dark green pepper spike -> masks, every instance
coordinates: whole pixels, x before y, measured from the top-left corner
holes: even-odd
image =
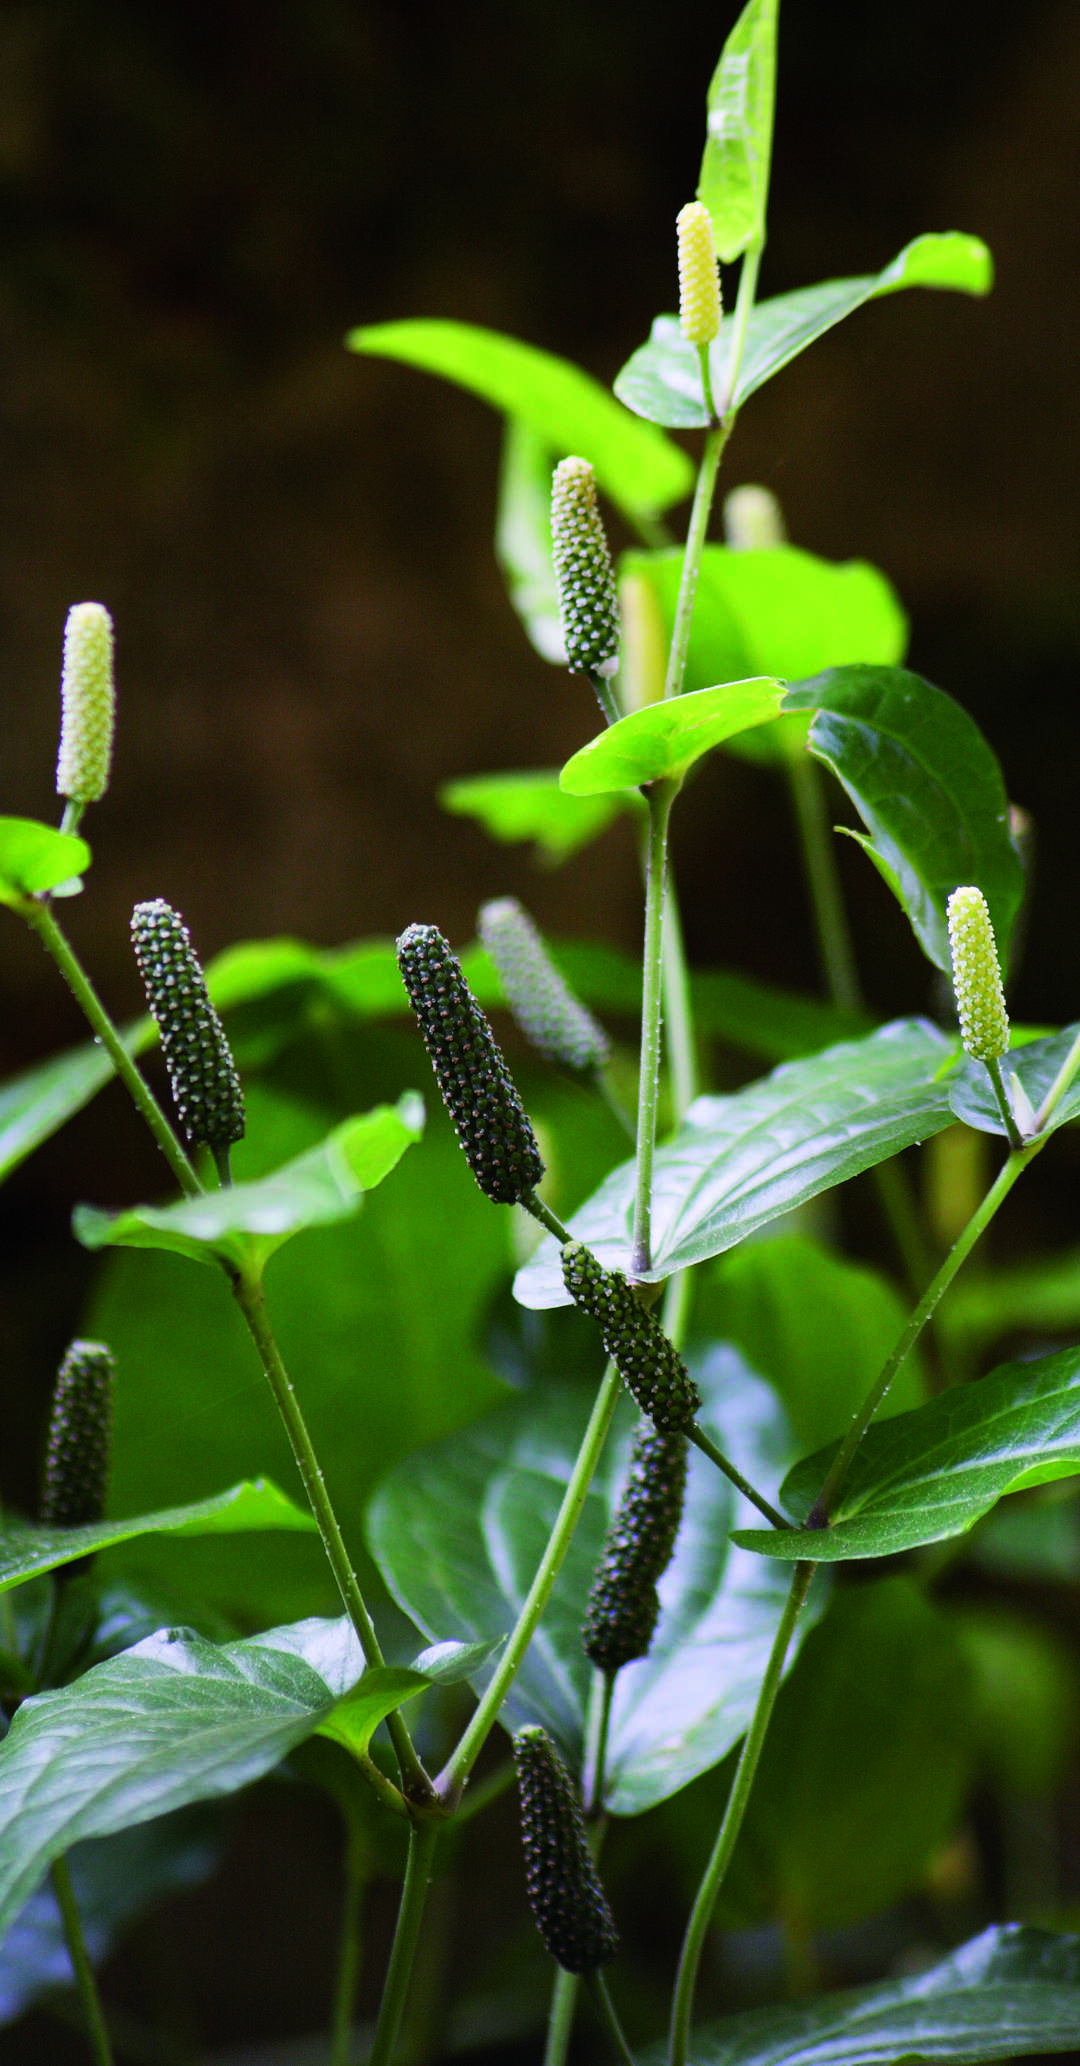
[[[514,1739],[528,1896],[535,1920],[550,1954],[569,1973],[589,1973],[615,1957],[618,1939],[610,1908],[590,1852],[581,1807],[570,1779],[549,1736],[536,1725],[523,1728]]]
[[[642,1411],[663,1431],[686,1430],[693,1424],[702,1399],[683,1361],[651,1310],[639,1302],[622,1273],[605,1271],[595,1257],[579,1242],[570,1242],[562,1249],[563,1282],[575,1303],[598,1323],[607,1353]]]
[[[245,1134],[244,1099],[236,1066],[221,1021],[209,998],[203,972],[179,914],[162,899],[136,905],[130,922],[135,952],[151,1012],[157,1024],[178,1116],[189,1143],[204,1145],[219,1154]]]
[[[608,1534],[590,1593],[583,1637],[585,1653],[596,1667],[610,1675],[648,1653],[659,1614],[657,1583],[670,1562],[682,1516],[687,1472],[687,1444],[684,1434],[658,1429],[647,1417],[640,1422],[634,1440],[627,1480]]]
[[[496,968],[513,1018],[535,1047],[547,1057],[575,1071],[598,1070],[608,1062],[611,1044],[605,1031],[573,992],[554,963],[531,917],[516,898],[508,897],[485,903],[478,916],[478,933]]]
[[[104,1515],[111,1447],[114,1360],[107,1345],[77,1339],[70,1344],[62,1362],[55,1387],[47,1444],[44,1489],[40,1512],[42,1525],[56,1528],[73,1528],[98,1523]]]
[[[542,1179],[544,1166],[533,1130],[487,1020],[469,989],[460,966],[443,935],[434,926],[414,924],[397,941],[398,964],[442,1095],[470,1169],[482,1191],[495,1203],[519,1203]]]

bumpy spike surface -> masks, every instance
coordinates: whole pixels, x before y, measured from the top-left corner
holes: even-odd
[[[984,895],[975,885],[957,888],[948,899],[948,925],[954,989],[964,1047],[971,1057],[984,1063],[996,1059],[1008,1051],[1009,1026],[992,924]]]
[[[597,1668],[611,1674],[648,1653],[659,1614],[658,1582],[670,1562],[682,1516],[687,1474],[687,1441],[682,1433],[661,1430],[645,1417],[636,1431],[627,1479],[602,1552],[589,1597],[587,1617],[582,1633],[585,1653]]]
[[[514,1739],[528,1895],[532,1910],[548,1951],[567,1972],[588,1973],[609,1962],[616,1954],[618,1939],[610,1909],[589,1850],[582,1812],[572,1782],[545,1730],[532,1725],[521,1730]]]
[[[615,573],[598,506],[594,470],[586,460],[572,456],[560,462],[553,476],[551,513],[552,547],[563,633],[569,669],[609,677],[617,671],[619,643],[619,618]]]
[[[693,345],[707,345],[718,335],[721,319],[721,296],[713,227],[709,211],[703,203],[697,201],[684,205],[677,218],[679,283],[680,287],[680,321],[684,337]]]
[[[622,1273],[605,1271],[590,1251],[578,1242],[570,1242],[561,1250],[564,1282],[574,1302],[597,1322],[608,1354],[642,1411],[662,1430],[685,1430],[693,1423],[702,1399],[683,1361],[651,1310],[640,1304]]]
[[[100,603],[86,602],[71,607],[65,625],[61,684],[62,720],[56,782],[57,794],[82,806],[100,798],[107,789],[111,764],[114,721],[113,629],[109,613]]]
[[[540,1181],[545,1169],[534,1133],[489,1024],[470,991],[460,965],[442,934],[432,925],[413,924],[397,941],[398,964],[440,1089],[468,1164],[481,1190],[496,1203],[516,1203]]]
[[[611,1051],[606,1032],[576,996],[554,963],[532,919],[517,899],[507,897],[486,903],[479,912],[478,932],[497,970],[509,1007],[517,1024],[542,1054],[577,1071],[602,1069]]]
[[[42,1524],[65,1529],[93,1524],[104,1515],[111,1447],[114,1359],[106,1344],[77,1339],[70,1344],[62,1362],[55,1387],[48,1435],[44,1488],[40,1513]]]
[[[180,915],[162,899],[137,904],[131,920],[133,944],[151,1012],[157,1024],[178,1115],[188,1140],[221,1152],[243,1136],[245,1125],[244,1101],[240,1081],[223,1026],[209,998],[204,975]]]

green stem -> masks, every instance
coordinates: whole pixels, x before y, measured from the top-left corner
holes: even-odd
[[[646,897],[640,1073],[637,1130],[637,1159],[631,1273],[643,1277],[651,1267],[651,1196],[660,1078],[664,917],[664,903],[668,831],[671,809],[680,787],[678,779],[666,779],[652,784],[648,791],[649,831],[646,876]]]
[[[113,2066],[113,2054],[94,1975],[90,1962],[66,1857],[60,1855],[52,1865],[52,1881],[61,1917],[65,1940],[74,1971],[91,2051],[97,2066]]]
[[[365,1850],[356,1833],[346,1825],[345,1878],[331,2037],[330,2066],[349,2066],[352,2047],[352,2032],[360,1963],[360,1931],[363,1896],[367,1879]]]
[[[580,1976],[558,1966],[552,1992],[542,2066],[565,2066],[580,1984]]]
[[[616,699],[613,680],[593,669],[587,669],[587,677],[595,693],[605,719],[609,725],[616,723],[622,714]]]
[[[48,903],[35,899],[21,900],[18,909],[54,960],[101,1045],[106,1049],[122,1082],[128,1090],[184,1192],[190,1196],[201,1194],[203,1188],[195,1171],[153,1095],[132,1060],[118,1032],[53,915]]]
[[[608,1364],[554,1527],[515,1626],[500,1657],[497,1668],[461,1740],[436,1782],[437,1797],[447,1806],[454,1806],[496,1718],[530,1643],[570,1543],[607,1435],[621,1388],[621,1377],[613,1364]]]
[[[231,1277],[233,1293],[256,1346],[288,1437],[340,1594],[368,1667],[380,1667],[384,1661],[376,1632],[359,1587],[295,1389],[284,1364],[267,1316],[261,1283],[241,1272]],[[397,1759],[406,1796],[417,1805],[429,1805],[433,1799],[431,1785],[418,1758],[401,1715],[396,1709],[386,1718]]]
[[[719,423],[719,413],[716,408],[712,386],[710,356],[708,344],[698,344],[697,351],[702,383],[702,389],[705,411],[711,427]]]
[[[1011,1149],[1018,1150],[1024,1146],[1023,1138],[1016,1123],[1002,1070],[1000,1058],[995,1057],[985,1061],[984,1065],[989,1076]]]
[[[828,991],[836,1004],[855,1013],[865,1007],[840,885],[822,780],[808,754],[801,749],[785,762],[798,825],[822,969]]]
[[[572,1235],[558,1217],[534,1191],[527,1191],[520,1200],[522,1207],[551,1233],[563,1245],[572,1240]]]
[[[603,1815],[607,1750],[616,1673],[595,1671],[592,1678],[586,1724],[583,1787],[584,1814],[588,1820],[595,1820]]]
[[[1068,1054],[1037,1112],[1036,1119],[1036,1129],[1041,1132],[1080,1068],[1080,1034],[1078,1034]]]
[[[1012,1153],[954,1245],[911,1316],[881,1372],[860,1407],[826,1477],[822,1490],[805,1524],[807,1529],[825,1527],[858,1447],[898,1371],[949,1285],[1025,1168],[1045,1144],[1045,1136]]]
[[[754,304],[758,274],[763,250],[763,239],[748,247],[743,257],[738,287],[731,348],[725,373],[725,386],[721,399],[720,413],[728,422],[730,428],[734,423],[733,402],[745,347],[750,315]]]
[[[673,2005],[668,2066],[685,2066],[696,1979],[707,1928],[742,1824],[781,1679],[785,1659],[816,1567],[811,1563],[801,1563],[796,1566],[754,1712],[741,1753],[718,1836],[692,1909],[682,1949]]]
[[[602,1973],[598,1968],[586,1974],[586,1985],[601,2023],[606,2031],[617,2059],[625,2066],[635,2066],[634,2058],[623,2033]]]
[[[710,429],[706,436],[696,486],[685,550],[665,685],[665,700],[681,693],[690,638],[691,624],[702,555],[706,538],[719,466],[732,425],[730,421]]]
[[[696,1421],[687,1430],[687,1437],[737,1488],[776,1529],[790,1530],[794,1525],[765,1499],[722,1452]]]
[[[368,2066],[389,2066],[393,2058],[407,1997],[430,1876],[431,1863],[440,1828],[438,1821],[429,1820],[412,1825],[407,1866],[392,1949]]]

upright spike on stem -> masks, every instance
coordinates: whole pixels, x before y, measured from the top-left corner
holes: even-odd
[[[517,1024],[540,1053],[574,1071],[598,1070],[606,1066],[611,1045],[606,1031],[576,996],[556,966],[534,922],[517,898],[505,897],[488,902],[479,910],[478,933],[496,968],[512,1014]]]
[[[108,611],[98,602],[84,602],[71,607],[65,624],[61,684],[61,731],[56,779],[57,794],[66,801],[64,829],[73,831],[86,805],[103,797],[109,782],[113,742],[115,701],[113,657],[113,626]]]
[[[627,1479],[594,1576],[583,1633],[584,1652],[598,1669],[611,1675],[649,1652],[659,1613],[658,1582],[670,1562],[682,1516],[687,1474],[687,1439],[681,1432],[661,1430],[644,1417],[635,1434]]]
[[[104,1343],[78,1339],[70,1343],[61,1364],[54,1393],[48,1434],[44,1486],[40,1509],[41,1524],[56,1528],[74,1528],[98,1523],[104,1514],[111,1450],[114,1357]]]
[[[552,486],[551,519],[553,557],[567,661],[571,670],[609,680],[618,667],[619,640],[619,611],[613,564],[597,502],[596,476],[590,463],[581,457],[568,457],[555,468]]]
[[[209,1147],[221,1162],[245,1130],[244,1099],[239,1077],[223,1025],[209,998],[204,974],[180,915],[161,898],[136,905],[131,922],[133,944],[151,1013],[157,1024],[179,1119],[189,1142]]]

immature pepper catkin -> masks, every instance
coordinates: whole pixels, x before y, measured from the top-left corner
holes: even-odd
[[[162,899],[136,905],[131,922],[133,944],[150,1011],[157,1024],[177,1112],[187,1139],[220,1154],[243,1136],[245,1128],[244,1099],[239,1077],[222,1023],[209,998],[204,975],[180,915]]]
[[[598,1323],[606,1351],[641,1410],[662,1430],[685,1430],[691,1426],[701,1405],[701,1397],[683,1361],[653,1313],[638,1300],[621,1272],[607,1272],[580,1241],[565,1244],[561,1253],[564,1283],[575,1303]]]
[[[719,333],[722,311],[720,285],[713,227],[709,211],[703,203],[696,201],[685,205],[677,217],[678,259],[680,294],[680,321],[683,334],[687,341],[698,346],[709,345]]]
[[[553,558],[568,668],[609,678],[617,670],[619,645],[619,612],[614,568],[597,502],[596,479],[592,466],[583,458],[571,457],[560,461],[553,475],[551,514]]]
[[[110,1461],[114,1359],[106,1344],[77,1339],[70,1344],[60,1368],[54,1393],[48,1434],[44,1486],[39,1516],[43,1525],[60,1529],[96,1524],[104,1515]]]
[[[687,1441],[682,1433],[661,1430],[645,1417],[636,1430],[626,1483],[606,1539],[589,1596],[587,1617],[582,1631],[584,1652],[597,1668],[610,1675],[648,1653],[659,1615],[658,1582],[671,1560],[682,1516],[687,1474]]]
[[[997,1059],[1009,1049],[1009,1026],[994,935],[986,900],[978,886],[963,886],[949,896],[947,911],[953,982],[963,1044],[971,1058],[986,1063]]]
[[[611,1052],[607,1033],[575,995],[555,965],[531,917],[517,899],[508,897],[487,902],[478,913],[478,933],[496,968],[514,1020],[536,1048],[548,1058],[578,1072],[603,1068]]]
[[[62,716],[56,787],[59,796],[81,806],[99,799],[107,789],[111,764],[114,723],[113,627],[108,611],[98,602],[85,602],[71,607],[65,624],[61,685]]]
[[[470,1169],[482,1191],[494,1202],[516,1204],[541,1181],[545,1169],[535,1135],[487,1020],[470,991],[460,965],[442,934],[433,925],[413,924],[396,942],[400,970],[442,1095]]]
[[[618,1939],[611,1911],[588,1846],[583,1816],[574,1788],[549,1736],[536,1725],[522,1729],[514,1740],[528,1896],[535,1919],[550,1955],[569,1973],[589,1973],[615,1957]]]

